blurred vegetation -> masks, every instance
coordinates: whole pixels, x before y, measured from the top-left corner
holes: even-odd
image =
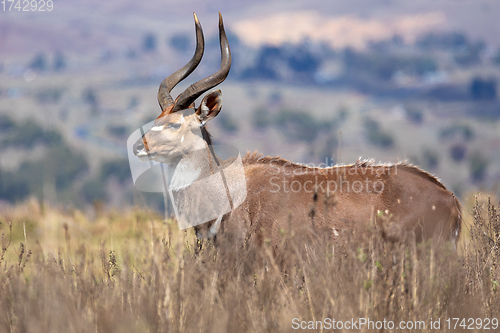
[[[142,49],[145,53],[149,53],[156,52],[157,48],[157,38],[155,34],[153,33],[147,33],[143,36],[142,43]]]
[[[55,104],[59,102],[64,92],[64,89],[58,88],[45,88],[47,89],[42,89],[36,92],[36,98],[39,103],[51,103]]]
[[[98,97],[96,91],[92,88],[89,87],[83,91],[82,97],[84,102],[93,108],[97,108],[99,106],[99,102]]]
[[[379,122],[367,116],[364,120],[363,125],[365,133],[365,137],[368,143],[378,146],[384,149],[388,149],[394,146],[394,138],[380,126]]]
[[[109,134],[109,135],[118,139],[126,140],[126,139],[130,133],[131,132],[128,126],[122,125],[114,125],[110,124],[106,127]]]
[[[339,138],[338,140],[339,133],[332,131],[326,135],[322,135],[317,141],[314,147],[310,151],[309,158],[314,158],[327,165],[334,165],[338,163]]]
[[[218,122],[224,131],[229,134],[234,133],[238,130],[238,124],[236,121],[229,113],[222,112],[217,115]]]
[[[326,119],[318,119],[311,115],[303,111],[288,109],[282,109],[276,112],[261,108],[252,112],[252,121],[253,125],[256,130],[265,130],[270,127],[279,130],[284,137],[292,142],[312,143],[317,139],[318,135],[322,135],[330,133],[336,133],[342,124],[348,117],[348,113],[345,109],[341,109],[336,112],[334,116]]]
[[[172,48],[178,51],[179,52],[186,52],[190,51],[192,40],[192,36],[188,34],[178,34],[171,36],[167,41],[167,45]]]
[[[104,202],[109,199],[108,194],[101,178],[101,177],[90,178],[83,186],[82,189],[82,194],[84,198],[87,203]]]
[[[16,123],[13,119],[3,114],[0,118],[0,127],[1,131],[0,136],[0,142],[3,144],[4,148],[11,147],[25,149],[32,148],[38,145],[52,146],[56,146],[62,143],[62,136],[58,131],[50,129],[43,129],[36,121],[29,119],[21,123]]]
[[[440,138],[444,140],[449,140],[460,139],[469,142],[475,138],[475,134],[472,128],[468,124],[464,123],[456,123],[442,128],[439,134]]]
[[[28,152],[37,147],[43,150],[41,157],[25,159],[15,170],[8,170],[0,169],[0,199],[15,203],[24,200],[32,196],[43,199],[45,194],[43,189],[52,186],[57,193],[73,193],[67,199],[71,201],[81,196],[83,201],[71,203],[79,206],[99,200],[109,200],[106,194],[109,181],[115,179],[123,187],[129,186],[131,182],[130,170],[127,159],[122,158],[111,161],[103,162],[93,176],[87,160],[83,153],[76,148],[69,145],[58,131],[53,129],[44,129],[36,122],[30,119],[22,122],[16,122],[10,116],[2,115],[0,119],[0,141],[6,150],[14,149]],[[60,202],[65,202],[65,198],[60,198]]]
[[[425,149],[422,155],[422,166],[429,170],[435,170],[439,165],[439,156],[437,152],[431,149]]]
[[[473,182],[480,182],[484,180],[489,164],[488,160],[480,153],[482,152],[474,152],[471,154],[470,161],[470,172]]]
[[[470,87],[470,91],[471,95],[474,100],[495,100],[497,97],[497,83],[496,79],[492,78],[486,79],[479,77],[475,77],[471,80]]]
[[[251,113],[252,117],[252,123],[255,129],[260,130],[264,130],[269,126],[272,124],[272,116],[268,110],[264,108],[259,108]]]
[[[6,133],[16,128],[17,125],[13,119],[7,115],[2,114],[1,116],[0,114],[0,132],[5,133]]]
[[[67,62],[66,57],[63,53],[59,52],[55,54],[55,56],[53,64],[53,70],[59,72],[65,70],[67,66]]]
[[[457,32],[439,33],[431,32],[419,38],[416,45],[425,50],[432,51],[438,50],[451,52],[453,56],[453,60],[459,65],[464,66],[468,66],[479,63],[481,60],[481,54],[484,50],[486,46],[484,42],[480,41],[474,41],[462,33]]]
[[[253,61],[243,63],[235,71],[235,75],[241,80],[266,80],[291,84],[340,87],[352,88],[363,93],[374,95],[387,95],[398,98],[405,99],[417,92],[426,99],[434,99],[445,101],[497,100],[497,84],[494,78],[471,77],[465,82],[448,82],[448,73],[460,68],[467,69],[480,64],[488,65],[497,61],[495,56],[488,58],[486,44],[479,40],[474,40],[460,32],[433,32],[424,35],[411,44],[404,42],[402,38],[395,36],[386,40],[372,43],[365,50],[357,50],[349,47],[342,50],[335,50],[321,43],[313,43],[308,40],[294,44],[287,43],[280,45],[264,45],[253,51]],[[409,119],[418,123],[422,120],[417,112],[408,114]],[[403,82],[408,79],[414,83],[412,87],[401,86],[399,81]],[[332,66],[338,69],[331,73]]]
[[[255,62],[250,66],[244,69],[239,77],[242,79],[250,79],[279,80],[292,78],[302,80],[302,82],[314,82],[314,75],[319,68],[323,59],[321,57],[326,56],[313,51],[308,43],[302,43],[295,45],[288,44],[281,46],[277,46],[265,45],[259,49]]]
[[[417,130],[425,124],[433,138],[436,128],[443,147],[425,148],[430,144],[415,145],[409,154],[427,169],[446,174],[449,161],[457,162],[461,178],[467,178],[466,186],[487,184],[489,177],[496,177],[494,158],[483,152],[473,153],[473,141],[483,137],[475,123],[447,121],[446,125],[432,124],[437,118],[429,112],[435,105],[439,108],[447,103],[460,102],[456,117],[466,115],[478,119],[497,120],[500,116],[497,93],[498,87],[496,73],[478,69],[493,68],[499,61],[500,50],[492,53],[483,42],[475,40],[462,33],[428,33],[411,43],[398,36],[371,43],[364,49],[333,49],[325,44],[309,40],[279,45],[266,45],[256,48],[247,47],[228,31],[234,56],[231,78],[245,82],[271,80],[277,86],[303,87],[324,93],[350,91],[361,92],[361,98],[367,98],[362,107],[372,108],[371,103],[385,108],[391,101],[403,106],[403,117]],[[83,105],[96,123],[104,123],[102,131],[80,123],[63,134],[53,128],[44,128],[32,120],[18,121],[0,114],[0,141],[7,150],[20,150],[27,156],[20,159],[16,170],[33,173],[36,166],[51,168],[40,156],[76,161],[81,165],[80,169],[69,165],[67,170],[61,167],[59,180],[49,173],[35,173],[40,179],[29,183],[11,169],[2,169],[3,200],[13,201],[24,200],[30,194],[43,195],[43,186],[54,187],[57,193],[73,193],[72,200],[79,199],[82,203],[111,200],[110,189],[117,181],[129,203],[134,194],[132,187],[120,179],[129,173],[127,160],[121,159],[113,166],[114,173],[108,171],[104,158],[86,155],[68,144],[66,136],[74,134],[79,140],[92,141],[96,132],[111,146],[124,142],[130,132],[130,123],[109,120],[118,114],[106,98],[125,95],[119,89],[132,87],[134,92],[127,91],[119,108],[140,113],[149,103],[135,86],[156,85],[159,81],[156,66],[135,68],[127,79],[117,82],[114,74],[107,92],[84,80],[78,89],[67,86],[37,85],[38,79],[52,75],[59,78],[78,71],[75,64],[86,63],[63,51],[38,52],[22,60],[24,66],[12,66],[8,63],[0,64],[0,73],[27,81],[31,86],[0,84],[0,98],[8,104],[12,97],[35,103],[59,116],[57,121],[74,124],[76,111],[87,117],[87,111],[75,110]],[[352,121],[347,121],[348,110],[324,110],[325,117],[313,116],[317,110],[300,109],[277,87],[263,101],[252,104],[251,122],[253,129],[264,135],[277,132],[290,145],[308,146],[307,154],[299,158],[318,160],[331,155],[340,148],[364,140],[374,152],[383,158],[398,149],[407,149],[405,141],[397,141],[401,129],[393,127],[393,119],[376,116],[366,117],[361,113],[362,132],[358,136],[339,143],[339,132],[344,124],[348,131],[359,131],[358,109],[353,110]],[[124,45],[119,50],[104,45],[96,57],[99,66],[116,60],[119,65],[141,63],[142,58],[163,57],[156,33],[146,33],[139,36],[134,46]],[[194,41],[191,31],[162,37],[163,43],[181,53],[192,53]],[[215,120],[222,131],[233,136],[240,128],[239,115],[223,112]],[[258,83],[248,94],[254,102],[263,97]],[[206,44],[215,47],[219,42],[215,35]],[[144,112],[142,117],[145,123],[153,119]],[[454,71],[458,71],[460,79],[455,82]],[[40,154],[31,156],[32,150],[41,150]],[[79,103],[67,102],[74,96]],[[85,59],[91,67],[93,59]],[[6,194],[12,189],[12,197]]]
[[[430,32],[420,37],[417,41],[417,45],[423,49],[432,50],[441,50],[458,51],[463,49],[469,46],[469,42],[467,37],[462,33],[455,32],[447,33],[440,33]]]
[[[355,74],[358,72],[363,72],[378,79],[387,80],[391,80],[397,72],[402,72],[419,76],[436,71],[438,67],[436,61],[432,58],[428,56],[399,56],[383,53],[377,53],[373,52],[367,53],[359,52],[352,49],[345,49],[343,56],[343,61],[347,70]]]
[[[41,52],[35,55],[27,65],[27,68],[37,72],[44,72],[52,70],[58,72],[64,71],[67,67],[67,60],[65,55],[61,52],[57,52],[54,54],[49,56],[47,53]]]
[[[450,155],[452,159],[456,162],[460,162],[464,160],[466,156],[467,151],[467,147],[465,144],[461,143],[456,143],[450,147]]]
[[[38,53],[31,61],[28,66],[30,69],[38,71],[44,71],[48,69],[48,62],[47,57],[45,53]]]
[[[424,122],[424,118],[423,111],[419,108],[412,106],[406,106],[405,109],[407,119],[412,123],[416,125],[420,125]]]
[[[281,110],[273,116],[273,125],[277,127],[289,140],[294,141],[313,142],[319,133],[330,128],[330,124],[322,121],[317,121],[312,117],[304,112],[292,110],[286,110]]]
[[[493,57],[492,60],[493,63],[497,65],[500,65],[500,48]]]
[[[63,141],[58,144],[53,145],[46,149],[44,156],[31,161],[23,161],[16,171],[8,171],[0,170],[0,198],[7,201],[14,202],[25,199],[30,196],[35,196],[43,199],[45,185],[55,185],[56,190],[62,191],[74,188],[75,180],[88,171],[88,165],[84,157],[74,151],[74,149],[67,146]]]
[[[98,201],[106,202],[110,200],[106,186],[110,181],[115,180],[122,186],[131,183],[130,167],[126,158],[121,158],[116,160],[104,162],[99,168],[98,172],[85,183],[82,188],[82,194],[87,203],[92,203]],[[150,207],[154,207],[153,203]]]

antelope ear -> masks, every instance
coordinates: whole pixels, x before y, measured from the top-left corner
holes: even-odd
[[[204,123],[209,120],[215,117],[220,112],[222,105],[221,89],[216,91],[212,92],[205,96],[202,101],[201,104],[196,111],[196,113],[201,122]]]

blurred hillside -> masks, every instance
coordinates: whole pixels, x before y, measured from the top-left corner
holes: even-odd
[[[255,1],[244,6],[222,0],[208,3],[199,1],[163,2],[149,0],[144,2],[110,1],[104,3],[93,1],[55,2],[52,12],[0,11],[0,141],[4,147],[0,160],[0,200],[14,202],[34,196],[48,202],[83,206],[98,201],[117,206],[135,204],[161,208],[163,198],[134,191],[126,155],[126,139],[135,129],[158,116],[156,94],[160,81],[190,59],[194,46],[192,12],[196,11],[204,28],[207,46],[204,59],[197,71],[173,92],[178,93],[189,84],[216,71],[219,65],[216,12],[222,10],[233,55],[233,66],[228,80],[221,85],[224,98],[224,111],[208,126],[217,142],[232,142],[244,153],[248,150],[282,156],[295,161],[319,164],[351,163],[360,157],[384,161],[408,160],[439,176],[446,185],[463,197],[478,190],[500,193],[500,104],[498,94],[498,81],[500,73],[500,45],[492,32],[499,29],[494,13],[499,12],[500,3],[493,1],[389,1],[358,0],[347,2],[310,1],[305,5],[298,1]]]

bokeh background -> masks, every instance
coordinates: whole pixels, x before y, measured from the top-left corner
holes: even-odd
[[[83,208],[98,204],[113,207],[143,205],[162,210],[163,196],[142,194],[134,189],[126,154],[126,139],[138,127],[154,119],[159,113],[156,95],[159,83],[169,74],[184,65],[191,57],[195,44],[193,10],[197,13],[205,32],[206,44],[205,56],[197,71],[174,90],[174,96],[195,81],[216,71],[220,64],[217,28],[217,12],[222,11],[233,55],[233,64],[229,77],[220,87],[223,92],[223,110],[208,126],[216,142],[231,142],[243,152],[257,150],[267,155],[277,155],[299,162],[321,164],[351,163],[362,157],[387,162],[407,160],[435,174],[464,201],[480,191],[499,196],[500,192],[500,103],[499,98],[500,54],[499,24],[500,2],[493,0],[422,0],[416,1],[370,0],[336,1],[261,0],[242,2],[231,1],[85,0],[63,1],[53,0],[53,11],[24,12],[0,3],[0,199],[3,204],[19,203],[33,197],[43,203]]]

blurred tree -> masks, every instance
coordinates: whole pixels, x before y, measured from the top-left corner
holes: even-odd
[[[90,109],[92,115],[95,116],[98,114],[99,108],[99,100],[97,94],[93,88],[89,87],[83,91],[82,96],[83,100],[86,104],[90,106],[91,111]]]
[[[445,50],[452,51],[461,50],[467,47],[469,43],[469,41],[465,34],[456,32],[442,33],[438,33],[432,32],[422,36],[417,40],[416,45],[424,49]]]
[[[450,155],[452,159],[456,162],[460,162],[463,161],[466,155],[467,149],[466,145],[462,143],[456,143],[450,147]]]
[[[271,126],[277,129],[289,140],[295,142],[301,142],[312,143],[320,133],[326,133],[330,134],[336,131],[340,126],[348,117],[348,111],[342,107],[332,118],[319,120],[312,116],[307,112],[290,109],[283,109],[273,113],[265,109],[258,109],[252,112],[252,122],[254,127],[258,130],[263,130]],[[334,135],[331,140],[337,140]],[[317,153],[313,152],[313,155]]]
[[[217,117],[219,123],[224,131],[228,133],[233,133],[237,131],[238,129],[238,125],[234,119],[234,118],[229,115],[231,114],[226,113],[222,113]]]
[[[468,66],[476,64],[481,63],[482,59],[481,57],[483,52],[486,48],[485,43],[480,41],[481,42],[472,43],[468,45],[465,48],[455,52],[454,57],[455,62],[461,66]]]
[[[289,139],[292,141],[301,141],[311,143],[317,136],[320,130],[324,128],[324,124],[320,122],[317,123],[314,118],[304,112],[292,110],[282,110],[277,114],[276,114],[273,120],[274,125]]]
[[[279,104],[283,102],[283,97],[280,91],[274,91],[269,95],[268,100],[269,104]],[[254,98],[255,98],[255,96],[251,96]]]
[[[242,78],[247,79],[262,79],[275,80],[280,78],[279,75],[278,68],[283,67],[283,56],[281,48],[274,46],[267,45],[260,48],[257,58],[256,63],[251,67],[244,70],[242,74]]]
[[[321,62],[317,57],[310,52],[308,48],[302,48],[294,48],[292,53],[288,55],[288,67],[293,71],[300,73],[308,73],[312,75],[317,71]]]
[[[439,137],[444,140],[450,140],[458,137],[459,138],[464,140],[467,142],[472,140],[475,138],[475,134],[472,128],[467,124],[452,124],[440,130]]]
[[[0,169],[0,198],[7,201],[12,202],[16,202],[27,198],[30,193],[29,183],[25,181],[18,181],[18,177],[15,173],[7,171]]]
[[[299,44],[286,44],[278,46],[272,45],[263,45],[258,51],[256,59],[252,64],[242,71],[241,78],[247,79],[284,80],[292,79],[297,81],[313,81],[325,57],[332,54],[332,51],[328,51],[322,44],[313,44],[307,40]]]
[[[272,117],[269,110],[263,109],[264,108],[260,108],[256,110],[255,110],[251,113],[253,126],[258,130],[263,130],[270,126],[272,121]]]
[[[471,95],[473,99],[478,100],[495,100],[497,96],[497,83],[494,78],[486,79],[479,77],[475,77],[471,80],[469,89]]]
[[[131,175],[130,168],[127,158],[123,158],[115,160],[104,162],[101,166],[99,173],[99,177],[104,184],[110,178],[115,177],[119,182],[123,184],[127,181],[131,181],[132,179]]]
[[[96,106],[98,104],[98,100],[97,95],[94,89],[90,88],[87,88],[83,93],[82,95],[84,102],[92,106]]]
[[[144,35],[142,41],[142,48],[145,53],[155,52],[157,48],[157,39],[155,34],[151,33],[148,33]]]
[[[126,139],[129,133],[129,130],[127,126],[123,125],[115,125],[109,124],[106,129],[107,129],[107,132],[112,136],[119,139]]]
[[[456,63],[462,66],[467,66],[479,63],[481,60],[481,55],[487,45],[482,41],[471,41],[465,34],[457,32],[449,32],[447,33],[430,33],[423,36],[417,41],[417,46],[425,50],[442,50],[450,52],[453,54],[453,58]]]
[[[9,122],[8,125],[11,129],[11,133],[7,137],[3,138],[2,142],[4,146],[9,146],[23,148],[31,148],[38,144],[49,146],[60,144],[62,141],[62,137],[60,133],[54,130],[49,129],[47,130],[40,127],[38,123],[30,119],[19,125],[14,123],[15,124]]]
[[[425,149],[422,155],[422,162],[424,167],[429,170],[433,170],[437,168],[439,164],[439,155],[434,151],[430,149]]]
[[[137,56],[137,51],[134,49],[130,47],[125,51],[125,55],[127,59],[135,59]]]
[[[354,75],[362,73],[369,76],[387,81],[393,79],[394,75],[399,72],[406,73],[412,75],[420,76],[428,73],[435,72],[438,68],[436,61],[432,57],[419,55],[413,56],[404,56],[392,54],[388,54],[385,52],[359,52],[350,48],[346,48],[341,56],[348,75]]]
[[[138,106],[139,104],[139,98],[136,96],[131,96],[127,105],[128,110],[129,109],[132,109]]]
[[[2,132],[4,133],[13,129],[16,127],[16,123],[15,122],[11,117],[7,115],[1,114],[0,117],[0,132]]]
[[[40,90],[36,92],[36,98],[38,102],[43,103],[58,103],[62,96],[64,92],[64,88],[41,88]]]
[[[87,203],[93,203],[97,201],[102,201],[108,199],[107,185],[112,178],[117,179],[119,183],[123,185],[128,181],[132,181],[128,160],[124,158],[119,158],[121,159],[104,162],[99,169],[98,173],[92,178],[86,181],[82,188],[82,194]]]
[[[317,145],[315,145],[313,149],[310,150],[311,157],[315,157],[322,163],[329,165],[337,163],[338,143],[337,133],[330,133],[325,137],[322,136]]]
[[[492,59],[493,63],[497,65],[500,65],[500,49],[498,49]],[[1,70],[1,64],[0,66],[0,72]]]
[[[167,42],[167,46],[168,45],[176,50],[180,52],[186,52],[190,50],[191,44],[191,38],[189,35],[185,34],[177,34],[172,36],[171,36]]]
[[[88,171],[88,163],[81,153],[68,146],[63,142],[51,146],[43,156],[35,160],[25,161],[21,163],[17,170],[12,172],[0,171],[0,198],[12,202],[23,200],[30,196],[35,195],[42,199],[43,191],[44,181],[51,180],[58,191],[73,189],[77,178]]]
[[[478,152],[474,152],[471,157],[470,155],[469,166],[470,172],[473,182],[479,182],[484,180],[485,176],[488,166],[488,161]]]
[[[47,59],[45,54],[43,53],[38,53],[32,60],[29,64],[28,67],[33,70],[39,71],[41,72],[46,70],[47,68]]]
[[[45,167],[53,171],[55,175],[56,184],[56,188],[60,189],[72,187],[77,177],[87,172],[88,170],[88,163],[82,154],[78,151],[62,142],[60,145],[51,147],[51,148],[44,158],[44,163]]]
[[[378,122],[368,117],[366,117],[363,124],[365,132],[365,137],[369,143],[382,148],[387,149],[393,147],[394,143],[393,137],[388,133],[382,130]]]
[[[93,178],[87,181],[86,181],[82,188],[82,194],[84,198],[87,203],[94,203],[98,201],[103,201],[107,199],[107,193],[105,183],[102,182],[102,179],[98,178]]]
[[[65,70],[67,66],[66,58],[65,57],[62,53],[58,52],[59,53],[56,53],[54,58],[53,67],[54,71],[59,72]]]
[[[412,123],[416,125],[421,125],[423,122],[423,112],[419,108],[412,106],[406,106],[405,109],[406,118]]]

